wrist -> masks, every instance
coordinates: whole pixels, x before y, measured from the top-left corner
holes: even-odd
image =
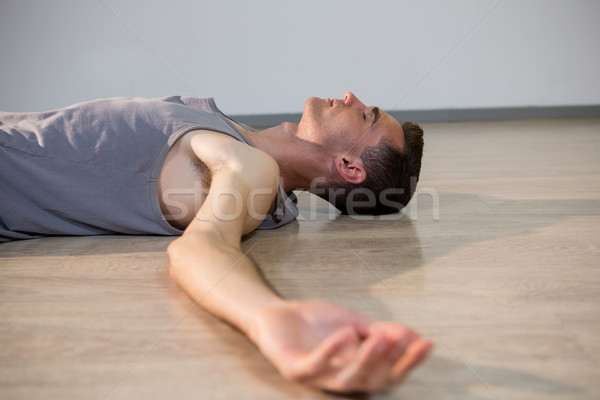
[[[243,326],[240,327],[245,334],[255,345],[259,346],[259,342],[262,329],[269,323],[265,323],[265,316],[270,315],[276,310],[286,308],[294,303],[280,297],[275,296],[267,301],[261,302],[261,305],[255,308],[247,317],[244,322]],[[274,326],[269,328],[275,328]]]

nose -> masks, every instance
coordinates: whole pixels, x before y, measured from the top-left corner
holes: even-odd
[[[344,101],[344,105],[353,108],[361,110],[365,108],[365,105],[351,92],[346,92],[345,94]]]

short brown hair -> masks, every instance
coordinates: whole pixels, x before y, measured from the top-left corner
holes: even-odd
[[[408,204],[414,193],[419,177],[424,144],[423,137],[423,131],[419,125],[412,122],[408,121],[402,123],[405,141],[405,150],[401,152],[393,147],[387,140],[383,139],[375,146],[366,148],[360,156],[366,171],[366,180],[360,184],[353,184],[346,182],[328,182],[321,186],[318,195],[331,203],[344,214],[382,215],[399,211]]]

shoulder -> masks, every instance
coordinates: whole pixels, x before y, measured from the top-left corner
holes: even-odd
[[[275,160],[266,153],[226,135],[209,131],[192,131],[189,140],[189,146],[193,152],[209,169],[211,173],[211,182],[207,199],[188,228],[191,231],[199,229],[203,229],[201,221],[210,221],[210,225],[218,228],[223,234],[239,239],[238,234],[245,234],[255,229],[262,222],[269,211],[278,189],[279,168]],[[221,214],[229,216],[223,219]]]
[[[258,181],[255,183],[266,180],[270,182],[273,178],[277,179],[279,175],[279,168],[276,161],[266,153],[245,143],[239,141],[227,135],[216,132],[208,131],[192,131],[190,134],[190,147],[194,154],[207,165],[213,175],[218,173],[223,170],[228,170],[244,176],[252,181]]]

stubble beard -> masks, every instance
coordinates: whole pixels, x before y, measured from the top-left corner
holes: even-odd
[[[325,112],[328,107],[323,99],[314,97],[307,100],[303,113],[303,119],[301,122],[306,133],[306,137],[314,144],[317,144],[325,150],[329,152],[336,151],[340,145],[339,141],[332,132],[333,128]]]

